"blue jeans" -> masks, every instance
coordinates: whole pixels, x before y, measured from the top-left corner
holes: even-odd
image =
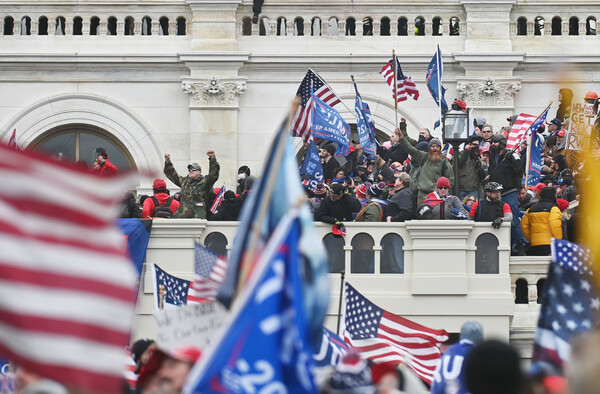
[[[511,230],[511,244],[516,244],[519,242],[524,243],[525,241],[524,237],[522,233],[520,222],[520,217],[519,213],[517,192],[511,192],[501,197],[502,201],[506,203],[510,206],[513,216]]]

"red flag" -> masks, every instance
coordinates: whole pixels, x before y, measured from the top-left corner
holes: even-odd
[[[426,382],[431,385],[434,372],[441,356],[439,346],[449,338],[446,331],[433,329],[421,325],[391,313],[380,308],[367,299],[346,282],[345,296],[346,300],[346,307],[344,315],[344,340],[365,357],[377,363],[404,363]]]
[[[0,353],[33,372],[77,390],[110,393],[119,392],[122,384],[123,346],[128,345],[133,314],[137,276],[132,262],[127,259],[122,248],[122,234],[115,222],[123,192],[134,180],[133,175],[105,178],[99,178],[68,165],[28,152],[14,150],[0,144],[0,177],[5,184],[0,193],[0,321]]]
[[[15,128],[8,143],[8,147],[14,149],[18,150],[18,147],[16,143],[16,128]]]

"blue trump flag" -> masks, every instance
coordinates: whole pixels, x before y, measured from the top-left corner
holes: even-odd
[[[300,175],[307,174],[312,177],[302,183],[307,183],[310,189],[313,190],[319,185],[317,184],[324,183],[323,170],[318,148],[317,147],[313,140],[311,140],[305,154],[304,160],[302,165],[300,169]]]
[[[337,365],[338,363],[349,348],[349,345],[340,337],[331,331],[324,327],[323,326],[323,331],[320,344],[316,344],[315,349],[318,349],[313,356],[316,366],[321,367],[331,365]]]
[[[332,141],[337,143],[336,156],[347,156],[349,153],[349,147],[351,130],[349,125],[343,119],[337,111],[313,94],[312,99],[312,119],[311,132],[314,137]]]
[[[532,140],[529,153],[528,162],[528,177],[526,181],[525,188],[529,185],[537,185],[540,179],[544,156],[544,149],[542,140],[538,133],[534,133],[532,136]]]
[[[281,220],[264,249],[251,278],[234,303],[223,330],[189,374],[184,390],[185,393],[222,393],[289,392],[317,393],[318,389],[314,381],[313,349],[310,343],[308,324],[304,312],[303,284],[299,272],[301,261],[299,246],[301,227],[298,209],[293,209]]]
[[[152,219],[133,219],[118,219],[118,223],[124,236],[124,240],[128,253],[136,268],[138,273],[138,276],[141,275],[142,269],[144,263],[152,225]]]
[[[361,146],[366,156],[371,156],[375,155],[376,151],[375,128],[370,109],[367,103],[363,102],[361,97],[358,91],[356,83],[353,84],[356,92],[355,113],[356,113],[357,127]]]
[[[442,55],[438,44],[437,50],[428,67],[426,77],[426,82],[429,92],[440,109],[440,120],[441,118],[441,114],[447,111],[448,107],[444,97],[446,90],[442,85],[443,68]],[[435,124],[434,128],[439,126],[439,119]]]
[[[301,263],[300,268],[304,286],[304,304],[306,316],[308,316],[313,338],[317,339],[321,332],[329,301],[329,288],[327,255],[314,228],[314,218],[305,202],[306,196],[300,180],[297,164],[292,147],[287,119],[281,125],[276,135],[264,166],[265,170],[244,204],[240,217],[239,227],[229,257],[229,262],[224,280],[218,291],[218,300],[228,307],[231,305],[237,293],[254,274],[244,275],[245,270],[252,272],[256,262],[269,238],[281,219],[292,209],[299,206],[299,218],[301,226],[299,245]],[[257,245],[252,245],[252,231],[259,233]],[[272,189],[276,184],[278,192],[275,199]]]

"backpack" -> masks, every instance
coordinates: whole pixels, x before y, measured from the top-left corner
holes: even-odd
[[[174,196],[169,197],[164,204],[160,204],[155,196],[149,197],[153,200],[155,207],[152,213],[151,217],[164,218],[172,218],[173,214],[170,208],[170,206],[174,198]]]

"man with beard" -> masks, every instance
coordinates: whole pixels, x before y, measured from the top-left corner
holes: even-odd
[[[454,176],[452,168],[447,161],[443,154],[441,153],[442,145],[439,139],[435,138],[428,142],[428,152],[423,152],[412,146],[403,133],[398,133],[400,143],[411,156],[413,161],[419,164],[420,169],[418,178],[413,180],[416,185],[416,190],[418,190],[417,199],[417,207],[422,206],[427,195],[436,189],[437,181],[440,177],[444,177],[448,178],[451,185],[454,183]]]
[[[321,158],[323,169],[323,173],[324,179],[327,184],[331,184],[331,182],[335,176],[335,172],[340,166],[339,162],[334,157],[336,150],[336,146],[330,142],[329,144],[325,145],[323,149],[321,149]]]
[[[479,190],[481,185],[481,181],[485,178],[486,174],[485,170],[482,167],[480,161],[479,148],[482,138],[477,136],[470,136],[464,150],[459,153],[458,161],[459,169],[459,185],[460,193],[459,198],[462,200],[466,195],[471,194],[479,198]]]
[[[511,243],[513,247],[513,254],[520,255],[524,255],[524,240],[519,221],[518,192],[521,186],[522,170],[522,164],[519,154],[506,150],[507,139],[501,134],[495,134],[491,139],[489,166],[489,181],[498,183],[504,188],[500,198],[509,205],[512,212]]]
[[[469,219],[479,222],[492,222],[492,226],[496,229],[500,228],[503,221],[510,222],[512,221],[512,212],[509,205],[501,201],[500,195],[503,188],[501,185],[495,182],[489,182],[484,186],[485,198],[477,202],[473,205],[469,214]]]
[[[384,216],[387,222],[402,222],[413,219],[415,210],[411,187],[410,189],[411,179],[410,175],[404,172],[396,173],[395,175],[394,193],[384,211]]]

